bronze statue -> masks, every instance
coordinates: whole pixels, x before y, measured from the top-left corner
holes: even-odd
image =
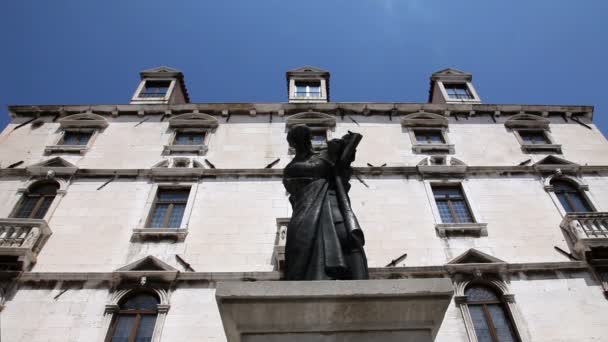
[[[347,194],[350,188],[349,180],[352,174],[351,164],[355,158],[356,148],[362,138],[360,134],[350,132],[341,138],[328,141],[326,149],[319,152],[314,152],[311,143],[311,131],[306,125],[296,125],[288,131],[287,139],[290,146],[296,150],[295,158],[284,168],[283,183],[290,195],[290,201],[294,212],[288,226],[285,253],[285,280],[294,280],[368,279],[368,271],[367,262],[363,247],[364,243],[364,236],[360,226],[350,206],[350,200]]]

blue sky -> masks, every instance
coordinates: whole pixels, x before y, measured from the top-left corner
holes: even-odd
[[[595,123],[608,135],[608,97],[605,93],[608,71],[604,64],[608,59],[608,0],[566,1],[544,0],[529,1],[339,0],[286,1],[282,0],[201,1],[113,0],[100,1],[66,0],[42,1],[4,1],[0,7],[0,60],[4,66],[0,86],[0,128],[8,121],[6,106],[14,104],[72,104],[127,103],[138,82],[138,71],[158,65],[167,65],[183,70],[193,102],[273,102],[286,100],[285,71],[308,63],[332,71],[332,101],[377,101],[426,102],[428,93],[428,79],[431,73],[447,66],[473,72],[475,85],[485,103],[503,103],[595,105]]]

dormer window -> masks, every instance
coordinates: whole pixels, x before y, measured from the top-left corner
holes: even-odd
[[[146,81],[144,86],[142,90],[139,95],[140,98],[164,98],[166,95],[171,84],[171,81]]]
[[[325,103],[329,101],[329,80],[330,76],[329,72],[312,66],[305,66],[288,71],[286,74],[288,89],[289,103]]]
[[[314,97],[316,98],[321,97],[321,87],[320,82],[308,82],[296,81],[295,84],[296,89],[295,94],[296,97]]]
[[[475,99],[468,87],[466,83],[453,83],[451,84],[444,84],[445,89],[447,94],[450,99],[457,100],[470,100]]]
[[[189,103],[189,96],[185,85],[183,73],[181,71],[171,68],[163,66],[146,70],[140,72],[141,80],[131,99],[131,104],[182,104]]]

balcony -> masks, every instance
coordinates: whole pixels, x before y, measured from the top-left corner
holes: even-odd
[[[561,222],[560,227],[565,230],[570,238],[575,251],[579,256],[584,257],[589,261],[600,261],[603,259],[608,259],[608,212],[595,212],[591,213],[568,213]]]
[[[45,220],[38,219],[4,218],[0,220],[0,270],[15,270],[19,271],[28,269],[30,265],[36,262],[36,258],[46,241],[52,233]]]

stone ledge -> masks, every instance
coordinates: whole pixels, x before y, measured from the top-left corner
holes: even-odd
[[[488,236],[487,227],[487,223],[448,223],[444,224],[441,224],[436,224],[435,227],[438,236],[443,238],[447,237],[458,236]]]
[[[308,342],[325,341],[328,336],[343,337],[347,335],[358,341],[376,340],[388,332],[395,334],[398,339],[406,341],[414,335],[417,341],[432,341],[440,326],[453,294],[451,280],[443,278],[388,280],[330,281],[231,282],[217,283],[216,297],[225,332],[229,342],[247,342],[269,340],[284,341],[293,340],[295,333],[304,338]]]

